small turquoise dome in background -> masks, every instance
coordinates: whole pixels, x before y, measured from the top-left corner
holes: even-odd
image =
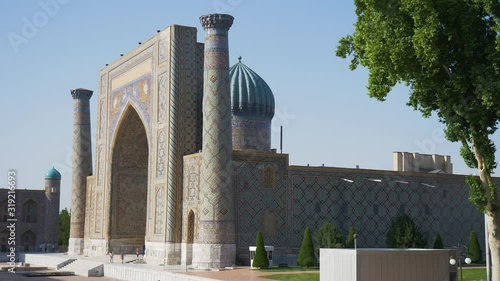
[[[238,62],[230,68],[230,86],[232,103],[232,114],[238,116],[261,117],[272,119],[275,109],[275,102],[273,94],[270,88],[264,80],[256,73],[244,64],[241,61],[241,56]]]
[[[61,180],[61,175],[59,171],[57,171],[54,167],[46,173],[45,178],[46,179],[54,179]]]

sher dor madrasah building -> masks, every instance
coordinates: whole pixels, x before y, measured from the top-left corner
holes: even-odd
[[[153,263],[184,264],[202,267],[218,267],[249,263],[249,246],[254,245],[257,231],[262,231],[266,244],[275,246],[274,263],[294,263],[305,227],[316,230],[327,221],[346,232],[352,224],[360,235],[359,247],[384,247],[386,232],[392,219],[400,212],[411,215],[430,241],[439,232],[449,246],[466,240],[470,231],[483,232],[483,218],[467,200],[468,189],[463,176],[453,175],[449,157],[411,153],[394,153],[395,171],[320,167],[289,166],[288,156],[271,149],[271,124],[275,106],[273,93],[265,81],[240,61],[229,68],[228,32],[233,22],[232,15],[212,14],[199,17],[206,36],[203,43],[196,42],[197,28],[171,25],[100,71],[97,120],[96,154],[92,168],[89,101],[94,92],[84,89],[71,90],[74,101],[74,128],[73,175],[70,242],[69,254],[104,255],[109,251],[133,253],[144,245],[146,262]]]

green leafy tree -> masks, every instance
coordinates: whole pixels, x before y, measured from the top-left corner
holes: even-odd
[[[316,242],[319,248],[342,248],[343,246],[343,236],[341,232],[335,228],[332,224],[328,223],[326,223],[321,227],[320,227],[316,233],[314,235],[314,239]]]
[[[344,247],[347,248],[354,248],[355,246],[354,235],[356,234],[355,230],[353,226],[349,227],[348,236],[344,244]]]
[[[304,234],[298,258],[298,265],[302,267],[304,267],[304,266],[308,268],[311,266],[315,266],[317,265],[317,261],[314,250],[314,247],[311,235],[310,230],[309,228],[306,228]]]
[[[386,242],[388,247],[393,248],[425,248],[427,244],[426,240],[414,222],[411,217],[405,214],[400,214],[393,220],[389,229],[387,236]]]
[[[467,166],[477,169],[479,176],[469,176],[465,179],[470,187],[469,198],[485,215],[488,226],[493,272],[500,272],[500,229],[500,207],[499,186],[492,181],[492,173],[496,167],[495,154],[496,148],[490,136],[496,132],[500,114],[500,2],[495,0],[355,0],[357,20],[353,34],[341,38],[337,50],[337,56],[351,58],[350,68],[354,70],[359,65],[366,67],[369,72],[367,91],[370,97],[383,101],[396,84],[406,84],[409,90],[409,98],[408,105],[421,112],[424,117],[429,117],[434,112],[445,126],[445,134],[448,140],[462,144],[460,152]],[[492,281],[500,281],[500,274],[495,274]]]
[[[265,248],[263,237],[261,232],[259,231],[258,230],[257,236],[255,258],[254,256],[252,267],[259,268],[265,268],[269,266],[269,262]]]
[[[474,263],[478,263],[482,262],[482,251],[476,234],[475,231],[471,231],[469,239],[469,243],[467,249],[467,255],[471,260]]]
[[[432,248],[435,249],[444,249],[443,241],[441,236],[439,235],[441,234],[436,234],[435,239],[434,239]]]
[[[67,209],[68,208],[64,208],[60,213],[59,218],[59,243],[57,243],[61,246],[68,246],[70,229],[70,214]]]

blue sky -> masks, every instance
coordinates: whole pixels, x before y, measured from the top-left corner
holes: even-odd
[[[0,115],[0,171],[5,174],[0,186],[6,186],[7,170],[16,169],[18,173],[18,188],[43,189],[44,174],[54,165],[62,174],[61,208],[70,207],[71,184],[72,114],[73,101],[69,90],[81,87],[95,90],[94,96],[91,100],[92,132],[96,131],[97,74],[100,69],[134,48],[139,41],[144,41],[171,24],[177,24],[198,27],[198,42],[203,41],[203,32],[198,19],[200,15],[212,13],[228,13],[235,17],[229,36],[231,66],[242,55],[243,62],[267,81],[275,96],[277,113],[273,122],[272,146],[279,149],[279,126],[284,125],[283,153],[290,153],[290,164],[297,165],[352,167],[392,170],[392,151],[405,151],[451,155],[455,173],[464,174],[474,172],[466,168],[458,152],[460,147],[443,139],[442,126],[435,118],[423,119],[420,114],[405,106],[408,96],[407,89],[398,86],[389,96],[387,102],[379,102],[366,96],[367,71],[361,68],[353,72],[348,69],[348,61],[335,57],[335,50],[339,38],[352,32],[356,18],[352,1],[297,1],[227,0],[141,1],[26,0],[22,1],[2,1],[0,9],[0,81],[3,87]]]

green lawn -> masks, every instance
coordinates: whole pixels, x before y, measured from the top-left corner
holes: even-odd
[[[263,276],[260,277],[262,278],[277,280],[302,281],[319,281],[319,273],[301,273],[296,274],[278,274]],[[482,268],[477,269],[477,268],[472,269],[463,269],[463,275],[464,281],[482,281],[486,280],[486,269]],[[279,270],[284,271],[296,271],[301,269],[293,267],[285,270],[287,268],[273,268],[265,270],[259,270],[264,272],[267,271]]]
[[[264,276],[260,276],[260,278],[263,278],[275,280],[298,281],[318,281],[320,280],[319,273],[303,273],[301,274],[277,274]]]
[[[466,268],[468,269],[463,269],[463,275],[464,281],[475,281],[486,280],[486,269],[484,268],[477,268],[471,269],[473,268]]]
[[[318,270],[319,272],[319,267],[310,267],[310,268],[294,266],[295,267],[273,267],[261,269],[253,269],[262,272],[281,272],[300,271],[311,271]]]

